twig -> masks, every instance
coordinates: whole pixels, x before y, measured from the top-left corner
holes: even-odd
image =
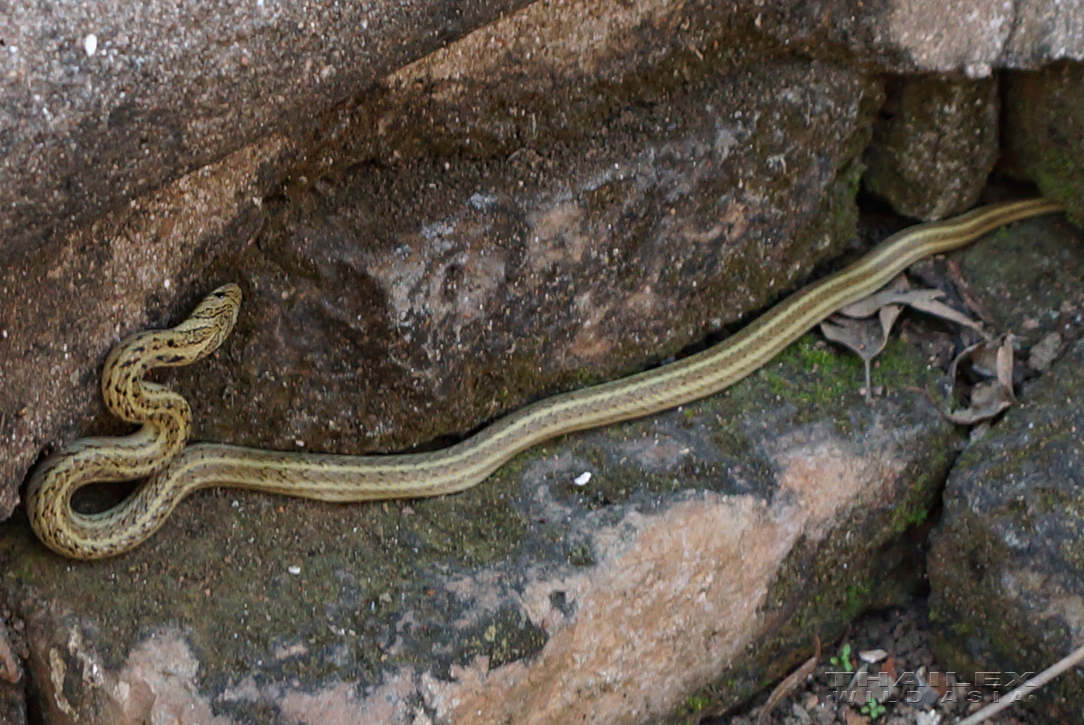
[[[955,725],[977,725],[986,719],[1015,703],[1027,691],[1033,691],[1041,687],[1061,674],[1084,660],[1084,645],[1074,651],[1069,655],[1040,673],[1034,678],[1029,679],[1006,695],[957,723]]]

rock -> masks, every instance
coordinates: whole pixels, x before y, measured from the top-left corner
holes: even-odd
[[[623,139],[612,138],[597,154],[592,143],[604,129],[609,134],[640,133],[627,152],[646,149],[651,129],[634,129],[635,123],[667,124],[665,113],[646,114],[644,108],[667,109],[673,83],[702,89],[709,78],[729,77],[731,86],[773,83],[779,70],[780,87],[796,93],[795,74],[807,73],[811,84],[792,100],[764,92],[765,110],[745,106],[746,117],[720,127],[718,136],[698,136],[702,148],[745,150],[741,163],[731,160],[711,184],[741,183],[748,198],[771,197],[775,206],[754,221],[750,242],[764,232],[772,247],[765,252],[779,268],[760,272],[771,287],[754,291],[746,269],[735,279],[715,278],[715,285],[734,284],[722,316],[697,307],[669,307],[683,319],[652,318],[658,329],[639,341],[630,340],[630,358],[614,359],[612,369],[583,372],[584,359],[563,361],[556,376],[518,380],[497,393],[509,399],[479,412],[479,401],[454,400],[446,420],[430,417],[430,430],[409,430],[368,405],[339,413],[347,423],[322,426],[322,409],[276,422],[280,444],[319,443],[307,430],[327,428],[332,448],[338,438],[349,451],[415,445],[434,435],[464,431],[504,409],[585,376],[593,380],[668,355],[714,326],[753,310],[851,235],[851,208],[841,195],[859,170],[847,160],[858,158],[870,131],[866,122],[879,102],[877,88],[862,71],[839,64],[829,27],[797,10],[793,17],[754,5],[696,16],[701,25],[674,16],[671,6],[642,6],[592,17],[589,33],[579,6],[553,8],[539,5],[507,18],[394,75],[382,86],[320,118],[315,131],[269,120],[255,126],[229,115],[250,105],[234,102],[214,122],[234,130],[220,137],[201,136],[198,153],[186,148],[167,159],[157,147],[161,124],[205,129],[205,107],[175,102],[172,94],[185,92],[173,73],[157,74],[173,83],[170,88],[145,91],[138,103],[155,122],[144,126],[144,115],[114,114],[113,125],[93,127],[106,135],[80,137],[76,156],[65,134],[83,122],[86,103],[94,118],[109,115],[121,93],[95,96],[108,81],[80,70],[82,61],[121,63],[120,39],[98,31],[95,55],[86,54],[85,18],[38,17],[30,6],[18,18],[18,39],[52,34],[50,43],[74,42],[72,63],[52,70],[59,89],[44,96],[61,98],[75,76],[91,84],[90,95],[71,99],[67,121],[41,136],[38,116],[27,110],[25,133],[14,131],[6,160],[13,183],[0,185],[16,194],[4,208],[17,210],[0,218],[46,245],[29,257],[15,235],[6,237],[3,254],[21,261],[1,268],[0,279],[0,431],[7,445],[0,447],[0,515],[11,512],[18,500],[17,489],[33,461],[44,451],[85,431],[100,412],[94,385],[101,360],[123,332],[174,320],[211,286],[206,278],[236,279],[238,274],[227,269],[253,240],[262,248],[261,227],[291,198],[322,204],[321,189],[334,189],[339,177],[362,178],[367,170],[404,196],[413,187],[431,208],[417,210],[414,231],[453,220],[471,197],[482,203],[492,195],[465,188],[483,179],[490,165],[504,166],[498,176],[527,186],[511,206],[471,211],[490,232],[513,236],[531,228],[513,217],[515,213],[539,213],[547,205],[523,200],[529,192],[553,194],[551,209],[570,190],[557,183],[588,183],[567,170],[574,156],[621,159]],[[341,359],[334,363],[340,384],[365,395],[377,379],[395,394],[366,395],[368,401],[385,401],[409,410],[430,408],[435,368],[427,367],[431,358],[449,353],[414,349],[392,350],[381,300],[364,297],[380,293],[377,285],[348,293],[349,304],[365,312],[337,309],[339,302],[329,301],[331,319],[341,316],[347,327],[318,333],[333,345],[344,335],[364,347],[364,359],[389,361],[390,370],[352,373]],[[641,207],[608,234],[637,240],[637,215],[647,212],[649,223],[688,207],[644,196]],[[41,52],[34,43],[6,43],[8,61],[20,65],[0,91],[22,94],[30,81],[18,79],[48,65],[25,64],[23,53]],[[622,319],[580,284],[576,313],[589,329],[595,314],[615,330]],[[281,68],[286,76],[265,81],[294,87],[297,67],[324,67],[324,61],[300,55],[296,63],[250,62],[253,75]],[[856,58],[880,57],[889,64],[895,51],[877,44],[892,36],[861,32],[848,38]],[[170,37],[150,14],[125,37],[126,49],[145,47],[144,31],[154,39]],[[828,64],[789,59],[791,42],[778,36],[788,27]],[[494,291],[502,260],[487,260],[488,279],[466,280],[484,285],[460,297],[464,305],[481,292]],[[276,375],[281,386],[272,405],[293,410],[305,395]],[[765,157],[753,160],[741,138],[727,136],[733,128],[767,134],[755,144]],[[786,197],[803,182],[824,183],[813,179],[835,179],[822,196]],[[216,67],[217,42],[207,53],[195,41],[184,61]],[[134,199],[134,191],[177,178],[199,160],[201,153],[220,160]],[[462,269],[449,257],[450,278],[421,277],[416,280],[458,286],[457,275],[484,272]],[[665,158],[660,158],[658,188],[683,195],[680,178],[665,176]],[[700,253],[674,267],[687,276],[694,264],[716,265],[699,242]],[[112,133],[147,139],[147,145],[111,145]],[[202,32],[228,26],[215,5]],[[499,354],[520,331],[507,331],[485,355]],[[290,295],[290,283],[279,281],[257,291]],[[463,373],[446,378],[457,391],[472,391]],[[559,232],[576,220],[535,217]],[[865,10],[856,17],[867,31],[882,19]],[[298,319],[285,321],[283,334],[313,329]],[[627,289],[625,304],[660,302],[659,294],[638,299]],[[385,207],[381,214],[405,224],[404,210]],[[609,204],[604,194],[576,200],[579,205]],[[592,183],[604,192],[624,190],[600,177]],[[222,381],[219,392],[249,394],[265,385],[241,391]],[[39,182],[87,192],[78,194],[38,188]],[[358,441],[356,421],[362,419],[372,440]],[[550,286],[563,284],[563,298],[571,296],[571,279],[554,279]],[[105,170],[95,161],[106,152],[118,160]],[[238,20],[238,38],[247,37],[251,17]],[[33,219],[54,218],[55,230],[47,233]],[[371,184],[370,210],[377,207],[382,189]],[[243,136],[258,127],[263,135],[242,147]],[[689,162],[697,151],[677,145],[673,149]],[[198,92],[207,92],[205,74],[193,74]],[[643,325],[649,314],[663,314],[645,307],[633,318]],[[298,96],[298,107],[311,111],[308,90]],[[458,191],[443,190],[446,176],[462,184]],[[598,283],[615,280],[623,267],[613,267]],[[692,231],[710,237],[718,220]],[[34,165],[18,163],[31,147],[36,155]],[[465,322],[446,317],[446,335]],[[297,350],[280,358],[285,366],[304,353]],[[721,186],[707,191],[717,200],[729,192]],[[214,89],[228,102],[233,85]],[[1061,42],[1058,53],[1073,54],[1075,45]],[[283,213],[307,218],[308,206]],[[797,262],[804,244],[814,256]],[[168,113],[155,111],[158,101],[169,105]],[[386,275],[411,274],[391,266]],[[794,24],[813,23],[804,35]],[[640,261],[625,254],[630,270]],[[825,87],[826,82],[842,84],[837,92]],[[719,209],[703,207],[704,219]],[[267,113],[281,113],[277,101]],[[551,176],[551,155],[559,169]],[[785,235],[796,233],[792,249]],[[465,321],[477,329],[480,317]],[[533,45],[545,41],[546,54]],[[495,45],[509,52],[493,55]],[[672,101],[680,107],[683,90]],[[522,377],[508,368],[508,379]],[[312,300],[306,312],[323,303]],[[802,139],[791,148],[787,138]],[[512,302],[517,291],[505,290]],[[1031,23],[1022,17],[1018,29]]]
[[[1084,102],[1079,91],[1084,81],[1084,65],[1064,62],[1033,73],[1008,73],[1006,86],[1005,143],[1006,166],[1019,177],[1033,180],[1044,194],[1060,198],[1077,221],[1084,219],[1084,182],[1079,171],[1084,163]]]
[[[990,285],[977,275],[975,289],[989,289],[999,300],[989,306],[1004,318],[1043,320],[1030,335],[1044,340],[1054,333],[1078,342],[1041,378],[1023,388],[1019,401],[989,433],[966,451],[954,467],[945,492],[945,513],[935,532],[930,556],[931,608],[942,630],[936,639],[938,657],[966,680],[972,673],[1037,672],[1062,657],[1079,644],[1083,591],[1079,580],[1080,562],[1074,551],[1084,525],[1074,503],[1084,492],[1084,465],[1079,432],[1084,426],[1079,401],[1084,350],[1079,310],[1084,302],[1084,256],[1077,240],[1056,251],[1056,241],[1035,236],[1036,244],[1004,247],[998,255],[1017,250],[1006,284]],[[1060,678],[1023,704],[1058,722],[1072,720],[1084,704],[1080,688],[1073,678]],[[977,248],[971,258],[996,255]],[[1000,679],[1001,686],[1014,687],[1008,674]],[[993,244],[1006,244],[995,234]]]
[[[13,485],[53,436],[74,437],[94,408],[100,361],[119,336],[144,327],[143,296],[196,287],[203,293],[226,281],[239,281],[247,294],[239,326],[218,355],[197,369],[169,376],[196,406],[197,438],[274,447],[355,453],[404,448],[467,431],[546,392],[628,372],[677,351],[759,307],[839,249],[853,229],[857,155],[869,131],[862,92],[877,93],[859,77],[803,62],[774,64],[727,78],[709,75],[683,92],[612,119],[601,134],[563,143],[537,165],[527,154],[507,161],[411,162],[384,171],[365,167],[255,203],[251,199],[265,161],[279,146],[208,168],[187,195],[183,181],[103,224],[98,233],[111,243],[93,261],[111,285],[91,295],[85,288],[87,236],[74,239],[57,271],[35,278],[11,271],[0,306],[9,354],[0,359],[7,388],[0,392],[0,410],[8,410],[13,446],[0,449],[0,467]],[[134,215],[157,221],[136,231],[127,228]],[[159,302],[153,327],[174,321]]]
[[[4,153],[0,160],[0,261],[7,264],[122,207],[125,203],[273,134],[298,141],[302,156],[335,128],[335,114],[312,120],[367,89],[384,76],[489,22],[496,32],[482,35],[486,43],[461,45],[456,86],[485,81],[471,66],[491,66],[490,57],[522,69],[522,78],[553,77],[559,90],[582,73],[599,80],[619,68],[638,65],[637,54],[658,61],[671,54],[724,46],[774,54],[800,52],[814,58],[882,72],[965,72],[970,77],[988,77],[994,67],[1035,68],[1061,59],[1084,59],[1079,2],[1015,5],[979,0],[951,4],[902,0],[878,4],[847,2],[809,4],[756,0],[719,4],[657,1],[616,7],[609,3],[539,4],[515,13],[525,0],[480,0],[456,3],[452,10],[441,4],[335,6],[332,12],[323,4],[239,4],[228,1],[130,4],[115,1],[71,7],[35,0],[14,4],[4,10],[0,81]],[[536,97],[511,108],[520,119],[550,125],[532,106],[549,99]]]
[[[259,140],[312,123],[313,112],[343,101],[387,73],[520,6],[526,0],[492,0],[458,3],[454,12],[437,3],[405,7],[383,4],[345,4],[331,9],[325,4],[237,3],[227,0],[144,3],[138,6],[112,0],[87,6],[57,6],[44,0],[7,4],[0,14],[3,36],[0,46],[0,99],[4,153],[0,158],[0,261],[6,264],[52,241],[55,236],[88,224],[133,199]]]
[[[874,141],[867,156],[868,167],[864,179],[867,189],[888,201],[894,210],[903,215],[924,220],[937,220],[960,213],[975,205],[998,156],[1000,108],[996,80],[990,78],[976,81],[942,80],[926,77],[900,79],[889,91],[888,99],[874,130]]]
[[[74,437],[102,407],[98,387],[101,363],[112,344],[137,327],[165,323],[179,291],[195,300],[194,286],[204,293],[202,278],[207,272],[209,247],[226,254],[249,244],[264,218],[256,195],[263,166],[282,152],[283,140],[272,138],[267,144],[251,147],[140,199],[86,229],[72,234],[52,258],[41,259],[35,272],[16,266],[0,269],[0,425],[6,444],[0,454],[0,512],[10,512],[18,501],[18,488],[45,441]]]
[[[15,685],[5,682],[0,682],[0,720],[7,725],[24,725],[28,724],[27,709],[27,701],[26,692],[23,686]]]
[[[13,619],[11,611],[4,611],[4,622],[0,624],[0,722],[12,725],[24,725],[28,722],[27,703],[27,681],[22,663],[30,654],[22,634],[26,625],[21,619],[15,620],[10,628],[7,623]]]
[[[1084,492],[1084,457],[1081,452],[1079,431],[1084,427],[1084,418],[1070,401],[1079,397],[1084,347],[1079,341],[1023,398],[989,434],[966,454],[950,477],[946,495],[946,509],[930,557],[931,603],[942,630],[935,642],[935,652],[946,665],[973,683],[972,673],[996,673],[986,681],[1010,689],[1022,683],[1011,681],[1015,675],[1032,676],[1078,647],[1084,615],[1084,595],[1079,582],[1080,563],[1073,551],[1084,523],[1074,504]],[[1023,699],[1022,705],[1054,721],[1071,721],[1084,703],[1084,692],[1072,676],[1050,682],[1037,696]]]
[[[1061,335],[1055,331],[1044,337],[1032,347],[1028,359],[1028,367],[1038,372],[1046,372],[1054,361],[1063,351],[1063,341]]]
[[[339,507],[231,491],[198,495],[185,503],[157,536],[128,556],[75,566],[44,551],[21,525],[2,540],[4,589],[27,622],[31,672],[48,722],[299,722],[318,714],[321,722],[490,722],[561,723],[593,714],[598,723],[636,723],[677,711],[694,690],[709,687],[732,704],[807,655],[813,632],[830,641],[889,575],[880,557],[886,545],[925,516],[959,439],[920,395],[897,392],[869,407],[862,399],[860,366],[807,340],[729,392],[651,419],[572,436],[529,451],[476,489],[443,499]],[[936,384],[917,351],[897,344],[877,372],[892,390]],[[573,483],[586,470],[594,474],[584,486]]]
[[[1051,344],[1042,342],[1056,332],[1060,348],[1080,337],[1084,326],[1084,290],[1079,282],[1084,276],[1084,254],[1075,241],[1079,232],[1066,222],[1063,214],[1016,223],[1011,233],[993,234],[960,254],[960,270],[964,279],[971,280],[967,292],[973,306],[991,329],[1014,334],[1019,359],[1024,360],[1033,348]],[[1017,383],[1022,382],[1021,373],[1017,373]]]
[[[549,391],[624,374],[680,350],[737,319],[740,311],[765,306],[778,285],[787,285],[810,269],[810,260],[832,253],[853,218],[848,199],[855,159],[847,156],[865,126],[861,105],[852,105],[855,79],[827,69],[784,65],[748,73],[735,83],[717,77],[653,110],[622,114],[589,141],[547,155],[543,177],[529,158],[448,168],[420,164],[388,174],[369,169],[318,189],[299,191],[293,205],[271,205],[265,234],[232,265],[245,270],[249,298],[240,327],[228,348],[228,369],[205,371],[192,395],[213,410],[201,417],[222,426],[200,434],[218,439],[235,431],[276,431],[264,444],[352,452],[409,446],[463,431]],[[823,106],[821,121],[807,125],[808,143],[745,144],[809,103]],[[206,374],[223,375],[223,386],[248,404],[219,416],[222,400]],[[825,167],[803,151],[816,148],[839,155],[836,164]],[[794,205],[821,207],[810,215],[789,213]],[[764,102],[767,88],[775,89],[778,103]],[[297,418],[298,400],[305,400],[306,419]],[[753,112],[765,121],[747,122]]]

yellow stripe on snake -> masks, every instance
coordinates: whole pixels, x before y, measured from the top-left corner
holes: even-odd
[[[238,487],[333,502],[348,502],[433,496],[461,491],[477,485],[517,453],[555,436],[649,415],[722,391],[761,367],[831,313],[874,292],[918,259],[956,249],[1009,222],[1062,210],[1060,205],[1043,199],[996,203],[945,221],[918,225],[894,234],[852,265],[799,290],[723,342],[690,357],[632,376],[541,400],[508,415],[459,443],[438,451],[400,455],[351,456],[272,451],[206,443],[187,446],[192,412],[183,397],[142,378],[152,368],[190,365],[213,352],[228,334],[237,317],[242,293],[236,285],[225,285],[203,300],[188,319],[172,329],[139,333],[125,340],[110,353],[103,370],[102,393],[109,410],[125,420],[143,426],[128,437],[79,439],[52,456],[35,471],[28,486],[27,503],[31,524],[39,537],[52,551],[78,559],[97,559],[125,552],[152,536],[186,494],[210,486]],[[80,514],[71,507],[72,493],[91,482],[145,478],[150,479],[114,509],[94,514]]]

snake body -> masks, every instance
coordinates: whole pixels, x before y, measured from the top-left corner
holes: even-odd
[[[1013,221],[1061,210],[1061,206],[1044,198],[991,204],[946,221],[917,225],[892,235],[857,262],[792,294],[732,336],[700,353],[632,376],[544,399],[515,411],[459,443],[438,451],[399,455],[353,456],[273,451],[207,443],[188,445],[191,412],[182,397],[142,378],[152,368],[190,364],[211,353],[229,333],[237,317],[241,294],[237,285],[226,285],[210,294],[183,323],[172,329],[141,333],[124,340],[110,355],[103,370],[102,392],[108,406],[116,415],[143,426],[129,437],[80,439],[53,455],[35,471],[28,486],[27,505],[33,530],[50,549],[76,559],[97,559],[126,552],[152,535],[187,494],[203,487],[217,486],[245,488],[332,502],[348,502],[433,496],[457,492],[477,485],[517,453],[555,436],[649,415],[719,392],[755,371],[831,313],[875,291],[917,260],[961,247],[988,232]],[[82,514],[71,509],[72,493],[90,482],[142,478],[150,479],[118,506],[102,513]]]

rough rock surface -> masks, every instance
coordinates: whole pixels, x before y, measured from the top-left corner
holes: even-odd
[[[945,513],[935,532],[929,567],[932,613],[943,628],[937,639],[941,659],[957,672],[1037,672],[1084,643],[1084,583],[1081,579],[1084,522],[1080,503],[1084,495],[1084,452],[1081,441],[1084,419],[1079,403],[1084,382],[1084,344],[1078,341],[1084,331],[1084,250],[1079,245],[1062,247],[1038,235],[1029,244],[1027,238],[994,240],[987,259],[975,252],[970,266],[985,303],[1024,334],[1023,349],[1056,345],[1064,354],[1041,379],[1024,387],[1019,401],[990,432],[966,451],[954,467],[945,490]],[[1084,694],[1076,677],[1062,677],[1025,703],[1057,723],[1074,721],[1084,706]],[[1006,276],[1003,262],[992,274],[993,259],[1016,259]]]
[[[59,5],[43,0],[19,0],[0,7],[0,126],[3,130],[0,160],[0,260],[8,262],[38,247],[54,233],[85,224],[132,199],[273,133],[310,126],[312,111],[341,102],[389,72],[522,5],[527,0],[473,0],[469,2],[358,3],[191,0],[134,4],[113,0],[83,5]]]
[[[793,286],[852,239],[860,168],[887,72],[959,71],[974,77],[1082,56],[1079,3],[897,2],[538,2],[494,21],[517,2],[398,6],[278,5],[265,1],[140,6],[15,4],[1,6],[0,79],[0,359],[0,512],[12,511],[25,471],[44,449],[87,432],[119,432],[96,402],[100,361],[124,332],[175,322],[215,283],[239,280],[248,294],[240,327],[214,359],[161,379],[194,400],[200,439],[355,452],[440,444],[525,401],[645,367],[728,327]],[[17,518],[0,541],[12,649],[28,662],[24,682],[48,722],[194,722],[465,721],[596,706],[619,723],[680,714],[680,699],[703,685],[725,706],[748,695],[805,656],[814,630],[828,640],[871,598],[886,547],[924,515],[957,441],[921,398],[896,392],[868,408],[854,392],[860,371],[807,342],[730,394],[648,421],[568,439],[525,455],[482,488],[445,500],[338,508],[235,493],[205,494],[188,503],[152,543],[122,560],[75,566],[45,553]],[[1013,85],[1038,100],[1010,128],[1041,126],[1071,103],[1070,84],[1045,72],[1042,83]],[[1012,167],[1060,201],[1080,203],[1050,178],[1073,179],[1052,143],[1037,162]],[[935,385],[926,361],[901,349],[882,366],[883,385]],[[1035,370],[1052,365],[1066,343],[1047,334],[1030,348]],[[493,23],[381,80],[385,73],[491,19]],[[1051,126],[1055,140],[1073,138],[1073,115]]]
[[[22,663],[30,655],[21,636],[24,623],[19,618],[19,630],[12,632],[6,631],[6,627],[0,631],[0,721],[6,725],[26,725],[28,718],[28,705],[27,696],[30,685]],[[13,620],[11,610],[4,610],[4,623]],[[13,633],[20,636],[19,640],[13,637]]]
[[[1084,64],[1065,63],[1053,66],[1036,73],[1010,73],[1006,75],[1005,116],[1005,151],[1007,163],[1019,177],[1032,179],[1045,195],[1064,200],[1073,218],[1084,221],[1084,154],[1084,95],[1079,91],[1084,84]]]
[[[132,4],[114,1],[70,6],[35,0],[0,5],[0,207],[0,261],[11,261],[42,244],[198,167],[217,160],[273,132],[318,143],[322,132],[311,123],[312,111],[329,109],[374,83],[385,74],[525,4],[524,0],[387,3],[244,3],[228,0]],[[1084,11],[1080,0],[1012,4],[998,0],[962,0],[948,4],[926,0],[897,0],[881,3],[841,0],[829,3],[640,1],[619,6],[594,0],[580,3],[548,2],[526,10],[545,27],[566,29],[557,36],[623,55],[639,43],[665,55],[667,46],[705,47],[700,41],[753,48],[767,40],[789,51],[895,72],[965,72],[972,77],[987,77],[995,67],[1036,68],[1059,59],[1084,59]],[[733,19],[756,23],[756,35],[735,44]],[[539,22],[530,23],[526,36],[509,20],[515,38],[539,34]],[[501,55],[504,38],[486,52]],[[543,62],[541,73],[563,73]],[[522,58],[503,53],[507,62],[520,63]],[[546,57],[546,45],[531,51]]]
[[[593,127],[591,137],[571,138],[542,155],[529,151],[506,160],[418,160],[384,169],[365,165],[305,184],[299,180],[257,203],[250,196],[275,145],[206,169],[116,215],[60,250],[68,263],[30,275],[12,269],[2,280],[3,405],[10,444],[0,451],[0,467],[14,484],[49,440],[83,431],[95,405],[100,361],[119,336],[144,327],[144,294],[153,289],[154,326],[176,319],[160,312],[174,289],[207,291],[225,281],[241,282],[247,296],[239,326],[218,356],[179,386],[196,405],[199,439],[355,453],[407,447],[470,430],[489,418],[555,389],[628,372],[676,351],[756,308],[840,249],[852,232],[858,154],[866,142],[875,89],[857,75],[813,63],[777,62],[721,78],[713,72]],[[87,262],[108,285],[90,294]],[[128,225],[134,217],[153,220],[134,232]]]
[[[736,321],[738,312],[767,305],[773,291],[810,272],[812,260],[838,251],[854,218],[849,194],[857,174],[855,153],[868,134],[859,78],[818,65],[770,64],[734,79],[712,78],[641,112],[628,111],[597,128],[597,137],[550,152],[546,158],[524,157],[444,168],[421,163],[389,174],[371,168],[295,194],[289,204],[269,204],[268,228],[239,259],[251,297],[224,378],[245,409],[207,415],[241,431],[275,430],[271,445],[290,446],[295,439],[335,451],[407,446],[468,429],[545,391],[622,374],[679,350]],[[311,422],[292,418],[301,398]],[[213,389],[202,379],[207,405],[217,407]],[[771,136],[779,141],[751,144],[742,140]],[[793,129],[784,138],[772,132],[781,125]]]
[[[0,509],[10,512],[18,501],[18,486],[44,440],[85,430],[91,411],[103,409],[98,388],[101,362],[111,345],[151,316],[150,326],[162,326],[179,290],[202,289],[211,250],[226,254],[250,242],[264,218],[253,190],[260,187],[265,160],[281,152],[284,140],[272,137],[264,144],[251,147],[181,179],[166,188],[132,201],[125,209],[69,236],[50,258],[40,258],[35,269],[13,266],[0,270],[0,432],[4,444],[0,456],[0,475],[7,484],[0,492]]]
[[[953,454],[954,434],[920,395],[901,392],[867,405],[859,393],[860,365],[809,340],[727,393],[651,419],[574,436],[526,453],[478,488],[446,499],[339,507],[237,492],[207,493],[186,502],[158,536],[129,556],[75,567],[43,551],[22,527],[1,542],[5,587],[27,623],[31,671],[50,722],[312,723],[489,722],[564,723],[592,714],[599,723],[637,723],[665,717],[693,691],[710,684],[731,703],[807,655],[813,633],[834,638],[884,575],[882,548],[924,517]],[[898,344],[877,375],[894,390],[909,382],[932,387],[937,380],[917,350]]]
[[[711,73],[744,73],[741,67],[803,48],[811,55],[831,59],[831,65],[808,65],[812,78],[849,75],[839,60],[880,58],[890,66],[900,57],[884,33],[872,31],[883,18],[864,6],[813,18],[799,8],[791,14],[765,6],[731,7],[637,4],[618,12],[593,5],[539,3],[477,32],[300,131],[286,127],[226,156],[238,143],[203,146],[200,156],[222,160],[140,198],[129,198],[132,188],[146,188],[190,169],[196,157],[174,164],[160,158],[152,176],[120,185],[93,159],[48,152],[65,144],[71,128],[92,128],[134,139],[147,139],[139,148],[107,146],[119,158],[111,168],[130,169],[158,156],[159,125],[199,128],[206,110],[199,104],[177,104],[172,93],[186,91],[178,81],[157,99],[153,82],[125,89],[128,104],[139,88],[139,106],[157,121],[145,128],[140,117],[121,113],[106,125],[85,123],[77,109],[44,131],[38,114],[15,102],[27,126],[15,124],[4,142],[13,183],[0,186],[22,196],[20,174],[89,193],[75,196],[30,193],[6,203],[0,221],[31,230],[20,209],[32,217],[43,209],[60,225],[77,225],[72,233],[53,235],[40,252],[5,268],[0,284],[0,441],[0,512],[11,511],[26,471],[45,446],[83,432],[95,410],[94,378],[101,360],[121,332],[173,319],[207,288],[207,267],[247,244],[264,221],[263,201],[317,194],[341,173],[400,165],[399,174],[427,192],[466,155],[482,173],[487,159],[508,157],[544,180],[550,151],[593,136],[599,117],[619,120],[647,104],[666,106],[670,85],[701,82]],[[85,36],[74,31],[86,18],[36,17],[33,6],[23,6],[11,25],[14,38],[52,37],[51,44],[5,41],[6,91],[23,100],[26,88],[42,88],[41,98],[62,98],[79,77],[90,89],[70,102],[89,105],[96,120],[111,110],[97,84],[107,82],[77,64],[27,63],[28,56]],[[851,104],[793,107],[791,117],[772,118],[772,130],[747,116],[738,126],[763,130],[761,168],[740,170],[754,193],[783,198],[797,171],[789,152],[807,153],[803,145],[785,149],[788,135],[815,143],[822,129],[801,124],[846,123],[862,100],[873,101],[869,85],[850,78]],[[762,216],[775,225],[822,216],[837,244],[848,236],[846,217],[829,218],[844,207],[829,196],[791,201]],[[101,39],[91,60],[141,58],[140,69],[155,66],[135,50],[171,36],[148,15],[125,38]],[[1032,60],[1075,54],[1071,25],[1044,25],[1054,35],[1027,35],[1048,41]],[[630,369],[647,357],[667,354],[695,335],[680,330],[656,349],[643,344],[631,360],[615,361],[613,369]],[[424,440],[426,431],[399,430],[399,423],[383,421],[376,445],[409,445]],[[217,67],[217,44],[206,57],[194,39],[176,66]],[[522,400],[566,383],[545,374],[520,384]],[[462,431],[497,411],[493,408],[450,421],[443,429]],[[282,439],[317,441],[303,430],[315,426],[315,416],[283,430]],[[1047,11],[1029,5],[1015,21],[1020,37]],[[310,63],[249,62],[253,75],[281,66],[288,73]],[[840,29],[821,22],[835,15],[855,18],[845,39],[831,35]],[[231,113],[247,105],[236,101],[214,118],[229,128],[245,127]],[[768,293],[761,289],[731,311],[730,319],[763,303]],[[214,5],[196,33],[220,28],[222,6]],[[842,163],[853,149],[824,149],[844,184]],[[776,285],[796,278],[802,270],[783,264],[784,277],[770,275]],[[376,359],[395,359],[382,344],[365,349]],[[196,92],[206,92],[207,74],[196,72]],[[80,138],[80,149],[96,149],[94,134]],[[421,169],[402,169],[403,160],[425,159]],[[14,236],[5,236],[5,254],[20,247]],[[241,19],[237,37],[245,37],[253,18]],[[18,164],[33,145],[36,164]],[[851,141],[860,145],[864,134],[859,122]],[[66,170],[69,166],[93,181],[79,181]],[[309,112],[316,103],[303,94],[302,106]],[[269,120],[258,128],[266,134],[277,126]],[[724,134],[710,143],[733,144]],[[453,217],[455,208],[431,216]],[[176,77],[147,71],[147,77]],[[626,218],[625,232],[637,232]]]
[[[570,437],[524,454],[480,487],[447,499],[338,507],[237,492],[207,493],[187,501],[156,538],[127,557],[73,566],[43,551],[22,526],[0,539],[6,596],[25,621],[31,675],[42,691],[42,709],[58,723],[76,717],[120,723],[175,717],[179,722],[499,722],[531,712],[529,722],[567,722],[569,711],[608,713],[604,722],[635,723],[673,715],[696,688],[710,688],[722,705],[735,703],[806,656],[813,632],[831,640],[887,577],[883,556],[902,531],[922,521],[953,458],[957,437],[920,394],[894,393],[868,406],[857,391],[861,367],[807,338],[766,368],[724,394],[651,419]],[[1033,244],[1059,221],[1024,222],[968,255],[965,271],[999,259],[1017,260],[1030,244],[1054,272],[1074,276],[1072,251]],[[876,372],[876,382],[898,392],[912,385],[934,390],[941,376],[927,364],[929,352],[896,343]],[[1053,298],[1064,288],[1054,276],[1048,288]]]
[[[924,220],[937,220],[960,213],[974,206],[998,158],[1000,102],[997,82],[993,79],[966,81],[918,77],[903,79],[890,86],[866,161],[868,166],[863,179],[868,191],[888,201],[894,210],[903,215]]]

